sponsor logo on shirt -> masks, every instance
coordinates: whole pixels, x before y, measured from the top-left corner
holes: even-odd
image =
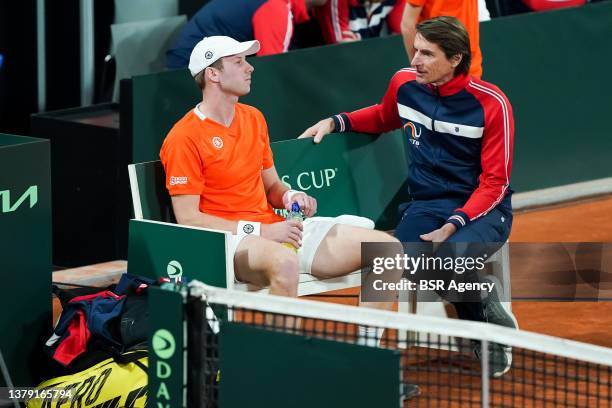
[[[174,185],[187,184],[188,182],[188,178],[183,176],[183,177],[170,176],[170,185]]]
[[[215,148],[220,149],[223,147],[223,141],[220,136],[216,136],[212,138],[212,142]]]

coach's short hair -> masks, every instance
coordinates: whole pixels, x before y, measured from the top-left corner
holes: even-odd
[[[454,75],[465,74],[469,72],[472,58],[471,52],[469,35],[465,27],[457,18],[449,16],[439,16],[421,22],[416,25],[416,31],[428,41],[437,44],[443,51],[448,59],[458,54],[462,54],[462,59],[458,66],[454,69]]]
[[[214,62],[194,76],[194,79],[197,84],[200,88],[202,90],[206,89],[205,88],[205,73],[206,69],[211,67],[219,70],[223,70],[223,65],[222,58],[219,58],[218,60]]]

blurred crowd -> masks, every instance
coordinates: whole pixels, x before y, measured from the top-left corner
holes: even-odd
[[[262,44],[258,56],[287,52],[292,49],[356,41],[391,34],[403,34],[407,54],[410,59],[416,24],[423,20],[442,15],[456,16],[468,29],[474,57],[472,75],[481,76],[481,59],[479,47],[479,22],[510,14],[584,5],[588,0],[232,0],[210,0],[196,13],[182,29],[175,44],[167,51],[167,66],[174,69],[187,67],[191,50],[204,36],[225,35],[240,41],[257,39]]]

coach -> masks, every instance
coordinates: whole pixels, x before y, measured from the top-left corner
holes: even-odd
[[[414,44],[415,53],[411,63],[412,67],[399,70],[393,77],[382,101],[378,104],[349,113],[342,113],[320,121],[305,131],[299,138],[313,137],[316,144],[328,133],[350,131],[370,133],[380,133],[402,128],[408,144],[408,183],[412,201],[400,206],[401,219],[394,233],[402,242],[441,242],[504,243],[509,237],[512,221],[510,178],[512,159],[514,126],[512,109],[505,95],[496,86],[469,76],[471,57],[469,36],[463,25],[454,17],[442,16],[418,23]],[[462,319],[481,321],[516,328],[516,320],[501,305],[497,293],[481,302],[453,302],[458,315]],[[509,370],[511,363],[511,350],[501,345],[494,345],[490,356],[492,376],[500,376]]]

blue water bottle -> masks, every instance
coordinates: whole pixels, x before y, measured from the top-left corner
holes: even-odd
[[[292,220],[297,220],[301,222],[303,222],[305,218],[302,211],[301,210],[299,205],[296,201],[292,203],[291,211],[288,212],[286,219],[287,221]],[[298,251],[298,248],[289,243],[283,243],[282,245],[286,246],[292,249],[296,252]]]

